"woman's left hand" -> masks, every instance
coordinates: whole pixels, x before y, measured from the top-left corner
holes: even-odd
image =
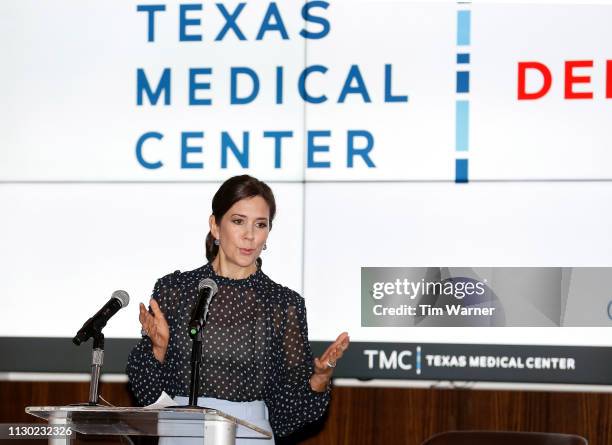
[[[314,372],[310,379],[311,388],[316,391],[324,392],[330,380],[337,362],[349,346],[349,336],[347,332],[342,332],[337,338],[326,350],[320,357],[314,359]]]

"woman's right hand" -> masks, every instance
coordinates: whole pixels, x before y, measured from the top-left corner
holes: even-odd
[[[164,315],[155,299],[152,298],[149,303],[153,313],[152,315],[145,307],[143,303],[140,303],[140,310],[139,319],[145,334],[151,339],[153,347],[153,353],[155,357],[159,362],[163,363],[167,349],[169,340],[169,327]]]

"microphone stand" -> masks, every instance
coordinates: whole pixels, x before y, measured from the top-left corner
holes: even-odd
[[[179,406],[175,406],[172,408],[187,409],[199,409],[204,408],[197,405],[199,385],[200,375],[200,365],[202,361],[202,343],[203,337],[202,330],[202,326],[200,325],[197,330],[197,334],[190,330],[190,336],[193,340],[192,344],[191,367],[189,401],[188,405]]]
[[[99,394],[99,384],[104,355],[104,336],[101,330],[96,330],[93,335],[92,359],[90,377],[89,400],[87,403],[80,403],[72,404],[69,406],[103,406],[98,404]]]
[[[98,406],[98,396],[100,374],[103,363],[104,353],[104,336],[100,330],[94,334],[93,339],[92,359],[89,398],[88,406]]]
[[[129,295],[123,290],[114,291],[110,300],[92,317],[87,320],[71,341],[78,346],[82,343],[87,341],[91,336],[93,338],[89,398],[88,403],[79,404],[76,406],[98,406],[100,377],[104,358],[104,336],[102,331],[109,319],[120,309],[126,306],[129,302]]]
[[[198,407],[197,402],[198,397],[200,366],[202,359],[202,331],[200,328],[193,341],[191,363],[191,379],[190,384],[189,407]]]
[[[218,291],[217,286],[213,280],[209,279],[203,279],[198,285],[198,295],[199,299],[193,311],[188,331],[189,335],[192,340],[191,371],[190,381],[189,400],[188,405],[184,406],[177,406],[173,408],[198,409],[205,408],[197,405],[198,397],[200,374],[200,366],[202,362],[202,350],[203,330],[206,323],[210,301]]]

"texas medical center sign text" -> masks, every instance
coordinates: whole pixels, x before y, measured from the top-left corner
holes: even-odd
[[[376,67],[369,63],[366,71],[380,70],[381,76],[372,76],[367,82],[359,62],[341,68],[329,67],[327,63],[308,63],[303,68],[301,61],[288,66],[281,64],[285,59],[274,60],[268,55],[275,52],[275,47],[289,47],[294,49],[302,59],[308,41],[323,41],[331,32],[332,24],[326,14],[331,3],[316,0],[305,2],[298,11],[293,8],[283,14],[278,4],[272,1],[265,6],[265,13],[244,3],[237,3],[231,9],[222,3],[206,5],[222,18],[223,24],[213,31],[203,26],[200,14],[204,9],[202,4],[178,4],[178,15],[169,20],[177,26],[178,42],[187,45],[207,41],[207,45],[229,46],[228,40],[249,45],[265,59],[269,59],[265,66],[232,65],[232,53],[224,53],[218,63],[210,66],[191,66],[179,73],[166,66],[154,81],[146,68],[138,68],[136,78],[137,106],[171,106],[176,77],[186,74],[187,80],[184,100],[187,107],[202,107],[210,109],[218,105],[236,109],[270,107],[280,109],[294,107],[296,102],[314,106],[331,102],[348,109],[353,104],[376,104],[380,106],[406,104],[409,96],[393,92],[394,65],[387,62]],[[262,151],[267,150],[269,166],[275,169],[287,169],[290,162],[295,160],[285,153],[290,150],[295,151],[305,137],[306,154],[305,167],[309,169],[331,169],[330,142],[333,133],[343,133],[343,168],[352,169],[358,163],[367,168],[376,168],[371,153],[375,145],[375,136],[372,130],[361,125],[345,129],[333,128],[304,129],[302,124],[275,129],[276,120],[263,116],[268,126],[256,132],[248,129],[232,132],[221,129],[208,139],[205,131],[180,131],[180,169],[206,169],[203,154],[204,141],[217,148],[220,159],[214,168],[227,169],[232,162],[241,168],[248,169],[252,166],[254,157],[264,156]],[[165,4],[138,5],[137,9],[146,19],[147,41],[156,44],[156,24],[169,15]],[[136,158],[142,167],[148,169],[164,168],[164,162],[160,159],[148,161],[143,149],[150,140],[163,140],[164,132],[148,131],[140,136],[136,144]],[[329,71],[334,71],[330,88],[313,86],[326,80]],[[295,17],[286,19],[287,13],[303,18],[302,29],[294,29]],[[240,17],[248,15],[246,26],[244,32],[239,23]],[[371,84],[382,80],[379,89]],[[248,127],[257,122],[246,121]],[[339,75],[343,81],[336,84]],[[252,146],[257,152],[251,155]],[[290,41],[302,41],[297,44]]]

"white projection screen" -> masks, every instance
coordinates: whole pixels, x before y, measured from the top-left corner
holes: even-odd
[[[27,348],[39,341],[72,353],[70,341],[78,329],[119,288],[128,291],[132,302],[104,328],[109,351],[116,340],[132,346],[139,337],[138,302],[147,302],[156,279],[176,270],[187,271],[205,264],[204,246],[212,196],[225,178],[246,173],[268,182],[276,195],[278,211],[263,258],[263,270],[276,281],[298,291],[306,300],[310,340],[319,348],[347,330],[353,343],[349,359],[340,370],[342,377],[437,380],[446,375],[426,372],[437,360],[426,356],[426,346],[478,345],[502,355],[539,354],[558,346],[559,357],[592,352],[592,357],[609,357],[612,341],[608,300],[594,308],[575,299],[567,311],[601,313],[601,321],[592,325],[477,327],[362,327],[362,267],[523,268],[604,268],[612,266],[612,132],[612,8],[611,4],[371,1],[340,0],[320,1],[230,1],[193,3],[124,1],[12,0],[0,3],[1,88],[0,115],[0,321],[2,349]],[[445,379],[608,384],[610,380],[584,381],[579,375],[589,361],[584,359],[575,376],[541,373],[534,377],[450,374]],[[86,359],[81,370],[31,362],[23,350],[1,372],[88,372]],[[230,12],[242,8],[232,28],[218,5]],[[111,369],[118,374],[124,365],[119,357]]]

